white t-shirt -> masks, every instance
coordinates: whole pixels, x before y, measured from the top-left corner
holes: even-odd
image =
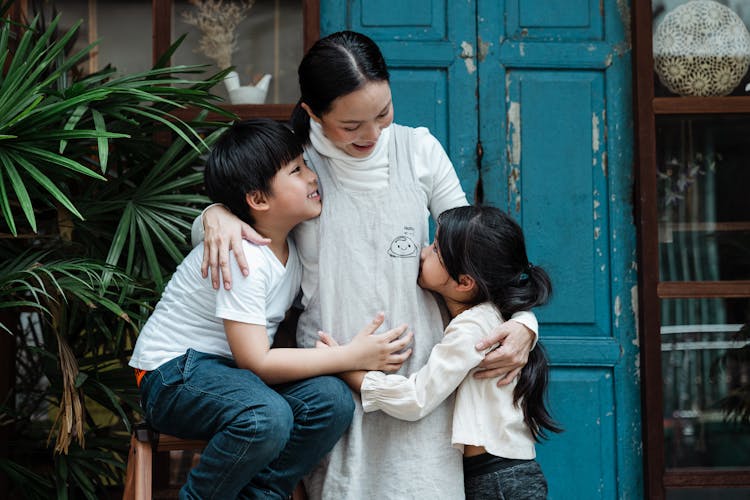
[[[245,241],[243,247],[250,269],[249,276],[243,277],[234,258],[230,259],[233,281],[232,290],[213,290],[210,278],[203,279],[200,270],[203,253],[203,243],[194,248],[178,267],[167,286],[153,313],[139,334],[133,354],[129,364],[136,369],[151,370],[172,359],[185,353],[188,348],[201,352],[233,358],[226,336],[223,324],[224,319],[258,325],[264,325],[271,344],[280,323],[299,292],[302,270],[294,242],[289,238],[289,256],[285,267],[267,246],[257,246]]]
[[[529,429],[524,423],[522,410],[513,404],[513,392],[517,381],[498,388],[495,379],[475,379],[472,375],[478,365],[492,348],[480,353],[474,347],[480,340],[489,336],[495,326],[503,322],[501,315],[491,303],[482,303],[456,316],[447,327],[443,339],[432,350],[427,364],[408,378],[400,375],[387,375],[381,372],[368,372],[361,387],[361,400],[365,412],[381,410],[392,416],[405,420],[417,420],[428,414],[457,389],[453,415],[452,446],[462,450],[465,445],[483,446],[492,455],[514,459],[531,459],[535,457],[534,440]]]

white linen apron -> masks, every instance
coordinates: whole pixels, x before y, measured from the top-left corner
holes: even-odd
[[[418,182],[412,164],[410,142],[414,129],[393,124],[389,150],[389,182],[386,188],[367,191],[347,191],[331,173],[327,160],[311,148],[307,150],[308,164],[318,175],[323,197],[323,209],[318,224],[319,285],[317,293],[313,293],[298,323],[297,340],[299,346],[314,347],[318,330],[329,332],[340,343],[346,343],[380,311],[386,312],[381,332],[406,322],[414,333],[413,354],[398,373],[407,375],[418,370],[428,359],[431,349],[443,336],[443,320],[435,298],[417,285],[421,245],[428,240],[428,210],[426,196]],[[343,500],[464,499],[461,452],[451,447],[452,396],[428,416],[417,422],[400,421],[381,412],[363,413],[359,397],[355,396],[356,408],[352,425],[332,451],[305,481],[310,499]]]

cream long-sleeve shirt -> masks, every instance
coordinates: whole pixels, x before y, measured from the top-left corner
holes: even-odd
[[[451,442],[454,447],[463,450],[464,445],[482,446],[492,455],[514,459],[531,459],[535,457],[534,441],[529,428],[525,425],[521,409],[513,404],[513,391],[517,382],[497,388],[496,379],[478,380],[471,376],[477,366],[492,348],[480,353],[474,347],[478,341],[489,336],[495,326],[504,322],[499,312],[491,303],[483,303],[465,311],[454,318],[447,327],[443,339],[432,350],[427,364],[418,371],[408,377],[373,371],[366,375],[361,387],[361,400],[365,412],[381,410],[394,417],[405,420],[417,420],[427,415],[453,392],[457,390],[453,414],[452,437]]]

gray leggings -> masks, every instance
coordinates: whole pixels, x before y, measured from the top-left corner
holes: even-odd
[[[484,454],[473,457],[464,458],[464,479],[466,500],[545,500],[547,496],[547,482],[538,463],[534,460],[524,460],[506,459],[488,454]]]

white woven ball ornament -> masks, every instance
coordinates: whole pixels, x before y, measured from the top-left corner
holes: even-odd
[[[740,82],[750,66],[750,33],[741,18],[729,8],[712,0],[693,0],[678,7],[666,14],[654,33],[653,44],[655,70],[660,80],[671,92],[686,96],[719,96],[729,94]]]

